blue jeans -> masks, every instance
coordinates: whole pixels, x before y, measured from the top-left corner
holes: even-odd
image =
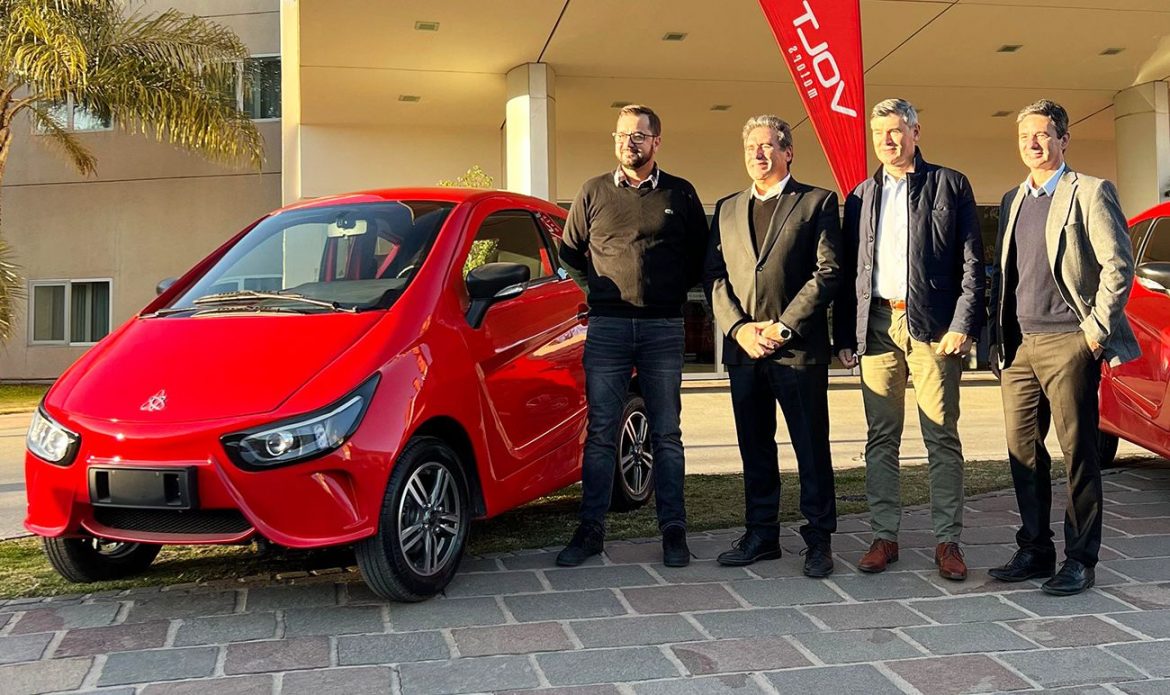
[[[580,520],[604,525],[605,515],[610,506],[622,426],[622,415],[632,373],[636,370],[641,393],[645,403],[650,427],[657,515],[660,530],[672,525],[686,526],[683,488],[685,471],[680,425],[684,332],[683,319],[640,319],[590,316],[584,353],[588,420],[582,475],[583,492]]]

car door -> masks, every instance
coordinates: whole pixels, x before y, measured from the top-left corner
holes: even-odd
[[[1140,278],[1135,283],[1125,311],[1136,336],[1142,352],[1141,358],[1112,369],[1113,377],[1121,395],[1151,421],[1157,421],[1165,403],[1170,383],[1170,292]],[[1140,223],[1134,227],[1135,247],[1135,259],[1138,266],[1148,263],[1170,263],[1170,218],[1162,217]]]
[[[578,433],[581,415],[585,409],[583,355],[585,327],[578,311],[583,299],[581,291],[557,269],[553,247],[533,212],[525,209],[501,209],[481,217],[464,268],[465,273],[486,262],[514,262],[529,266],[531,274],[525,290],[518,296],[492,305],[479,329],[475,329],[479,339],[471,340],[490,416],[503,438],[507,455],[492,457],[492,477],[501,480],[548,454]],[[565,456],[566,461],[541,461],[558,470],[545,472],[550,475],[577,463]]]

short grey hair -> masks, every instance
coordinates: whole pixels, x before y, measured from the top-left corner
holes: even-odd
[[[793,148],[793,140],[791,128],[787,122],[775,115],[767,114],[749,118],[743,129],[742,139],[746,140],[752,131],[757,128],[764,127],[772,129],[777,135],[781,148],[785,150]]]
[[[1039,115],[1049,118],[1055,129],[1058,138],[1062,138],[1068,133],[1069,119],[1067,112],[1062,106],[1053,101],[1046,99],[1041,99],[1021,109],[1017,118],[1017,125],[1030,115]]]
[[[903,99],[897,98],[892,98],[881,101],[874,105],[871,114],[871,119],[890,116],[899,116],[911,127],[918,125],[918,115],[914,106],[909,102]]]

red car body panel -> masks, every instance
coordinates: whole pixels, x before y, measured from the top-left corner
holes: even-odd
[[[1149,289],[1135,281],[1126,309],[1126,314],[1137,338],[1142,354],[1140,358],[1115,368],[1104,366],[1100,395],[1101,429],[1165,457],[1170,457],[1170,297],[1167,293]],[[1130,220],[1131,228],[1147,220],[1162,218],[1154,232],[1165,235],[1170,233],[1170,202],[1153,208]]]
[[[422,265],[391,309],[356,313],[227,315],[161,319],[148,317],[188,290],[252,228],[245,229],[194,267],[142,311],[89,350],[49,389],[42,406],[47,415],[82,438],[73,464],[61,467],[26,453],[27,529],[42,536],[94,535],[119,541],[165,543],[222,543],[243,541],[256,534],[287,547],[316,547],[350,543],[376,533],[390,469],[408,439],[421,433],[444,436],[472,466],[473,505],[481,516],[492,516],[579,480],[585,421],[584,374],[581,362],[585,336],[584,295],[573,282],[555,275],[526,289],[519,297],[493,305],[477,330],[464,318],[470,302],[461,269],[482,219],[495,211],[528,210],[549,229],[548,219],[564,220],[564,211],[548,202],[514,194],[441,188],[385,190],[305,201],[273,213],[329,205],[402,200],[454,203]],[[97,518],[89,487],[89,467],[185,468],[194,471],[200,510],[234,510],[243,516],[248,527],[221,533],[167,533],[111,527]],[[245,470],[228,459],[221,436],[312,412],[348,395],[376,372],[380,381],[357,430],[340,448],[318,458],[269,470]],[[159,390],[167,391],[166,410],[152,413],[142,409]]]

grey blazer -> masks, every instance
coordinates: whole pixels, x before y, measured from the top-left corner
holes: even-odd
[[[1119,203],[1116,188],[1111,182],[1066,169],[1056,186],[1046,226],[1046,237],[1048,257],[1058,290],[1080,320],[1080,327],[1086,337],[1102,346],[1104,359],[1113,367],[1140,357],[1141,352],[1124,310],[1134,279],[1134,261],[1126,222]],[[1026,184],[1006,193],[1001,203],[999,232],[992,281],[992,327],[991,344],[999,347],[1000,368],[1009,361],[1020,341],[1019,327],[1013,314],[1005,317],[1004,306],[1014,287],[1003,287],[1016,272],[1009,266],[1012,235],[1023,199],[1028,194]]]
[[[749,223],[750,188],[719,201],[712,224],[711,244],[703,276],[718,326],[724,334],[723,362],[729,366],[754,362],[732,337],[741,323],[767,320],[780,321],[794,331],[794,338],[767,358],[785,364],[828,364],[831,360],[827,308],[838,290],[841,237],[837,193],[790,180],[782,194],[758,255],[755,250]]]

